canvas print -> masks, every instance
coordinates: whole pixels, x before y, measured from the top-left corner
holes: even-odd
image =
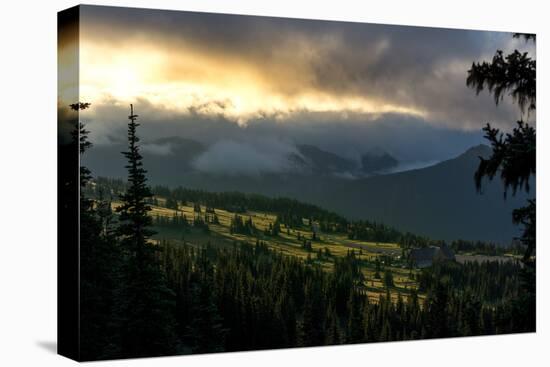
[[[523,33],[452,29],[97,6],[79,6],[59,13],[58,181],[59,185],[59,353],[78,360],[129,358],[535,332],[536,196],[536,35]]]

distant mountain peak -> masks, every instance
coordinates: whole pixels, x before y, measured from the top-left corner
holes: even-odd
[[[366,155],[367,155],[375,157],[380,157],[386,155],[390,155],[389,153],[380,147],[378,146],[375,147],[367,152]]]
[[[382,149],[378,147],[361,156],[361,168],[364,173],[370,174],[383,172],[389,170],[398,166],[399,161]]]
[[[489,156],[491,154],[492,150],[490,147],[484,144],[479,144],[468,149],[458,157],[467,156],[473,156],[477,157],[481,156],[485,158]]]
[[[313,145],[303,144],[296,147],[303,158],[299,157],[291,157],[297,162],[303,165],[307,163],[314,173],[329,174],[354,171],[356,164],[351,160],[330,152]]]

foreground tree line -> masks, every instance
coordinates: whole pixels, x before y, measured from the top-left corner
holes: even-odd
[[[522,298],[517,266],[491,263],[476,265],[442,264],[424,271],[420,280],[424,300],[413,290],[405,297],[392,295],[391,282],[387,282],[387,292],[376,300],[370,300],[364,287],[360,261],[353,252],[342,258],[335,258],[332,271],[323,271],[319,265],[273,251],[260,241],[255,244],[237,243],[231,248],[196,248],[168,243],[153,245],[149,202],[152,197],[139,149],[136,116],[132,108],[128,128],[128,149],[124,154],[127,159],[128,183],[120,198],[122,205],[113,214],[109,201],[100,196],[94,199],[87,198],[84,190],[91,180],[91,172],[82,166],[81,181],[81,357],[86,360],[305,346],[415,339],[531,331],[521,307]],[[80,124],[77,135],[82,154],[91,147],[84,126]],[[78,104],[75,109],[85,109],[90,105]]]
[[[360,263],[351,252],[347,257],[336,258],[332,272],[323,271],[320,267],[268,249],[261,241],[255,244],[235,244],[233,248],[194,248],[163,243],[161,261],[165,270],[169,287],[174,290],[176,301],[176,323],[181,338],[176,345],[179,353],[227,351],[385,341],[503,333],[525,331],[506,309],[507,301],[518,297],[517,267],[510,264],[494,263],[475,264],[465,267],[455,264],[441,265],[435,270],[426,270],[422,278],[422,289],[427,295],[425,301],[421,301],[414,290],[405,298],[400,295],[392,300],[389,286],[386,294],[374,301],[369,300],[363,287]],[[506,287],[498,287],[498,282],[509,281]]]

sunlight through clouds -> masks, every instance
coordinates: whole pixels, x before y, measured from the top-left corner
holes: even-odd
[[[348,112],[370,114],[399,113],[426,118],[427,112],[421,109],[358,95],[339,95],[325,91],[306,87],[301,93],[286,94],[275,90],[257,75],[257,70],[246,67],[246,62],[234,62],[224,67],[223,62],[195,53],[191,50],[181,50],[177,51],[151,45],[141,46],[135,49],[102,45],[91,40],[83,39],[81,46],[81,99],[101,103],[107,100],[125,104],[134,99],[141,97],[157,107],[184,113],[191,111],[202,115],[221,116],[244,125],[250,118],[273,117],[281,119],[296,112],[340,112],[344,114]],[[180,74],[175,74],[166,70],[180,70]]]

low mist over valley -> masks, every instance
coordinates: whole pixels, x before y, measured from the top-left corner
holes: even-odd
[[[296,145],[273,140],[267,140],[244,144],[233,141],[222,141],[209,146],[191,139],[177,138],[165,138],[143,143],[144,161],[154,184],[176,187],[180,186],[218,192],[235,191],[263,194],[274,197],[289,197],[316,204],[351,218],[379,221],[403,230],[445,240],[461,239],[494,241],[506,246],[520,233],[510,220],[511,211],[527,197],[522,192],[503,200],[504,192],[499,182],[488,182],[481,193],[476,193],[473,175],[481,157],[488,157],[491,149],[484,145],[475,146],[454,158],[438,162],[416,162],[402,163],[380,148],[364,153],[358,160],[341,156],[312,145]],[[98,146],[86,156],[85,163],[100,176],[118,178],[124,177],[123,158],[120,154],[123,145]]]

